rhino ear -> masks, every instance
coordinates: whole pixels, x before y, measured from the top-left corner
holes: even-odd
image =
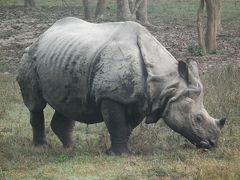
[[[145,123],[148,124],[155,123],[161,118],[158,116],[158,112],[157,111],[150,114],[150,115],[146,117]]]
[[[179,61],[178,64],[178,70],[180,77],[181,77],[187,82],[189,82],[189,75],[188,68],[187,64],[183,61]]]
[[[221,118],[223,119],[217,120],[217,124],[221,130],[224,126],[226,121],[226,118]]]

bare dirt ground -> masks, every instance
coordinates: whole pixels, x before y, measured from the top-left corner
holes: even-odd
[[[5,73],[7,72],[15,74],[22,55],[25,48],[31,44],[34,40],[57,20],[64,17],[71,16],[82,18],[80,8],[76,7],[71,8],[61,7],[44,8],[26,9],[22,7],[0,7],[0,73]],[[239,30],[224,29],[218,37],[218,50],[216,54],[202,57],[203,56],[197,56],[189,52],[189,47],[197,44],[197,33],[195,24],[190,25],[186,23],[181,24],[172,22],[168,24],[164,24],[157,18],[149,18],[154,27],[147,27],[151,32],[178,60],[184,60],[188,58],[194,59],[198,62],[201,72],[203,73],[210,70],[231,64],[240,66],[240,34]],[[115,16],[107,17],[109,21],[114,21]]]

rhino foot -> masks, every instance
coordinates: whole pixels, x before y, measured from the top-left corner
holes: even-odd
[[[43,148],[47,148],[51,147],[49,143],[45,140],[41,140],[43,141],[33,141],[33,143],[32,143],[34,147],[41,148],[42,147]]]
[[[71,150],[75,148],[75,147],[72,142],[70,142],[66,144],[63,144],[63,148],[67,150]]]
[[[131,155],[135,153],[131,151],[127,148],[120,149],[110,148],[109,148],[106,152],[107,155],[114,156],[127,155]]]

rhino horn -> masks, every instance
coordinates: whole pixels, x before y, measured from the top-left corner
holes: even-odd
[[[220,129],[222,129],[224,126],[227,118],[223,118],[218,120],[217,119],[217,124]]]

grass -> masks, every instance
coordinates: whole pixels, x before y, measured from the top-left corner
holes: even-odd
[[[191,43],[188,47],[188,52],[189,52],[194,56],[202,56],[202,49],[197,45],[193,43]]]
[[[168,0],[151,0],[149,4],[149,8],[148,8],[150,16],[155,17],[163,24],[184,24],[191,25],[196,24],[196,18],[197,10],[199,5],[199,1],[195,1],[183,0],[185,1],[177,0],[170,1]],[[240,28],[239,23],[240,25],[240,1],[238,0],[223,0],[222,11],[222,20],[223,28],[227,28],[230,26],[235,26],[235,30]],[[205,13],[205,19],[207,15]],[[205,8],[206,10],[206,5]]]
[[[46,132],[48,140],[52,146],[48,149],[38,149],[31,146],[31,141],[32,133],[29,121],[29,114],[22,101],[19,89],[12,75],[0,74],[0,179],[67,179],[71,180],[80,179],[194,179],[240,179],[240,73],[240,69],[235,67],[230,66],[223,69],[214,70],[202,76],[205,94],[204,98],[207,110],[215,117],[219,117],[228,116],[228,121],[220,139],[219,147],[210,151],[206,152],[196,149],[191,145],[182,137],[171,130],[161,121],[153,125],[149,125],[141,124],[134,132],[130,141],[130,148],[136,152],[136,155],[132,156],[113,157],[107,156],[103,153],[109,146],[109,136],[104,124],[99,124],[87,126],[78,122],[75,127],[74,136],[76,147],[68,151],[62,149],[61,144],[52,131],[49,124],[54,111],[48,106],[45,111],[46,123]],[[198,1],[182,0],[175,0],[171,1],[163,0],[150,0],[149,9],[149,15],[164,24],[194,24],[198,5]],[[225,0],[223,8],[223,28],[234,29],[239,29],[240,10],[239,1],[232,0],[228,1]],[[61,0],[37,0],[37,6],[54,6],[52,5],[64,6]],[[0,6],[21,5],[23,1],[11,0],[8,1],[0,0]],[[115,3],[110,3],[107,11],[110,15],[115,17],[115,13],[116,7]],[[193,43],[188,49],[194,54],[198,54],[199,50]],[[0,38],[8,38],[12,32],[7,32],[0,33]],[[81,2],[74,0],[70,1],[65,0],[70,6]]]
[[[75,127],[74,136],[77,145],[74,149],[66,151],[62,148],[60,143],[49,127],[49,123],[53,112],[49,106],[45,111],[47,137],[52,146],[48,149],[38,149],[31,146],[31,138],[32,134],[30,125],[28,121],[29,115],[27,110],[22,102],[19,90],[13,76],[1,74],[0,79],[0,171],[0,179],[239,179],[240,177],[240,123],[240,68],[228,67],[227,68],[214,71],[203,76],[202,77],[205,89],[205,103],[209,112],[216,117],[228,116],[228,121],[223,131],[218,148],[205,152],[196,149],[192,146],[183,138],[172,131],[161,121],[154,125],[149,125],[141,124],[134,132],[131,138],[130,147],[138,154],[131,156],[113,157],[107,156],[103,153],[109,145],[109,137],[106,128],[104,124],[99,124],[87,126],[78,122]]]
[[[148,10],[149,16],[153,18],[157,18],[162,24],[185,24],[190,25],[195,24],[197,10],[199,5],[199,1],[181,0],[149,0]],[[240,28],[240,0],[223,0],[222,11],[222,20],[223,28],[227,28],[230,26],[237,30]],[[82,1],[76,0],[35,0],[38,7],[53,7],[51,6],[68,7],[66,6],[73,7],[80,6],[83,11],[82,5]],[[111,17],[116,15],[116,5],[115,0],[110,0],[107,4],[107,9],[106,13]],[[23,6],[23,1],[11,0],[0,0],[0,6]],[[91,0],[91,8],[93,12],[96,5],[97,0]]]
[[[152,22],[158,21],[157,25],[158,24],[167,25],[190,25],[188,26],[196,25],[196,18],[197,10],[199,5],[199,1],[181,0],[149,0],[148,11],[149,17]],[[238,31],[240,28],[240,0],[223,0],[222,11],[221,15],[222,19],[222,25],[223,29],[233,30]],[[82,1],[76,0],[35,0],[37,8],[42,7],[47,8],[56,7],[57,9],[62,8],[67,10],[65,11],[74,11],[70,8],[79,7],[80,14],[84,14],[83,13]],[[116,5],[115,0],[111,0],[107,2],[105,21],[112,21],[116,20],[116,9],[117,9]],[[4,0],[0,0],[0,6],[23,6],[23,1],[11,0],[8,1]],[[94,15],[97,0],[90,0],[90,9]],[[207,20],[207,16],[205,11],[205,23]],[[8,36],[8,34],[3,34],[2,36]],[[77,16],[77,14],[74,15]]]
[[[15,35],[15,33],[11,31],[2,31],[4,32],[0,32],[0,38],[5,39],[6,39],[14,35]]]

